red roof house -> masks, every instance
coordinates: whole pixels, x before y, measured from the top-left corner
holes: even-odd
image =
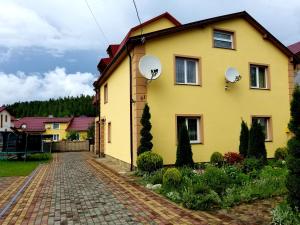
[[[76,131],[78,132],[83,131],[87,131],[91,124],[93,124],[95,119],[94,117],[74,117],[72,121],[69,125],[67,129],[67,131]]]

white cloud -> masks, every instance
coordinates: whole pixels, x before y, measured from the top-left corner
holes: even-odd
[[[26,74],[22,72],[18,72],[15,74],[7,74],[0,71],[0,105],[5,104],[9,104],[18,101],[43,100],[51,98],[56,98],[66,96],[77,96],[82,94],[87,95],[94,95],[92,84],[96,78],[94,74],[88,73],[81,73],[79,72],[71,74],[66,73],[65,68],[60,68],[58,67],[53,70],[47,72],[43,74]]]

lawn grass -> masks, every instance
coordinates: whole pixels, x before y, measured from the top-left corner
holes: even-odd
[[[26,176],[30,174],[40,163],[41,162],[33,161],[29,161],[31,162],[25,161],[0,161],[0,177],[17,176]]]

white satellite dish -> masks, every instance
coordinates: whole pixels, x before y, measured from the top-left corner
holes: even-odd
[[[162,68],[160,61],[157,57],[149,55],[146,55],[142,57],[139,62],[139,70],[142,76],[149,80],[154,80],[158,78],[161,74]]]
[[[225,78],[227,82],[234,83],[240,80],[241,78],[240,74],[239,74],[238,70],[232,67],[230,67],[226,70],[225,74]]]

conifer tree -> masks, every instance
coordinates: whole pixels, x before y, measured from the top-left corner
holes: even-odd
[[[249,134],[249,130],[247,124],[242,120],[241,126],[240,139],[239,152],[243,157],[247,157],[248,150]]]
[[[290,206],[296,211],[300,211],[300,90],[298,86],[294,89],[293,97],[291,103],[290,110],[291,118],[289,124],[289,129],[295,136],[290,139],[287,144],[288,148],[287,166],[289,170],[288,176],[287,177],[286,186],[289,192],[287,200]]]
[[[248,152],[247,156],[250,157],[252,157],[263,160],[263,162],[266,162],[267,155],[265,145],[265,134],[264,134],[262,126],[255,120],[254,120],[250,129],[249,134],[249,141]]]
[[[139,155],[144,152],[149,151],[151,151],[153,146],[152,142],[151,142],[153,137],[150,132],[152,127],[150,120],[151,116],[150,111],[148,104],[145,104],[143,111],[142,117],[140,121],[143,127],[142,128],[140,132],[141,137],[140,140],[140,145],[137,150],[137,154]]]
[[[178,142],[177,148],[176,161],[175,165],[178,167],[186,166],[191,167],[193,167],[194,164],[193,159],[193,155],[191,147],[190,140],[187,128],[185,123],[183,123],[179,131]]]

